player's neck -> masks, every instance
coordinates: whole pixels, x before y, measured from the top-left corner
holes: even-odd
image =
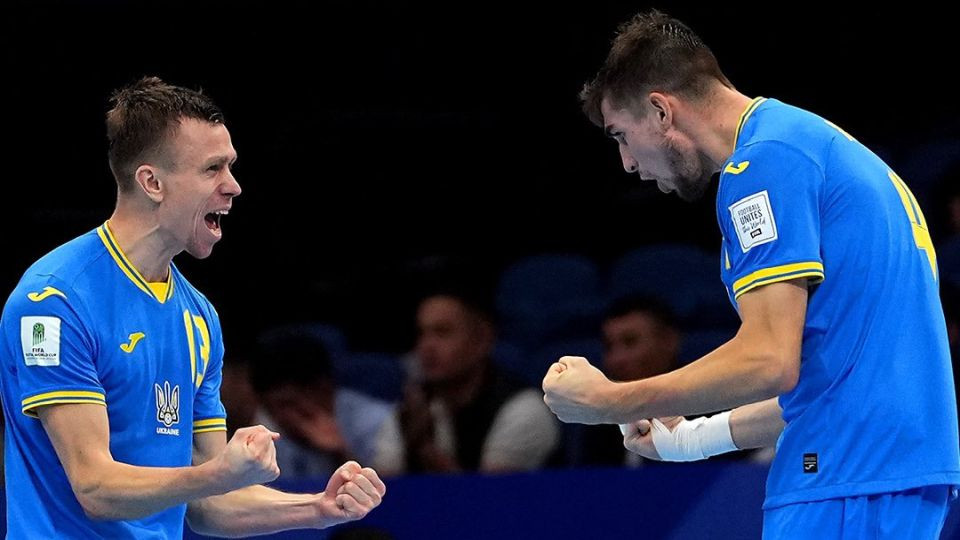
[[[708,159],[715,172],[719,172],[734,151],[737,129],[741,115],[751,103],[751,98],[733,89],[721,87],[713,93],[699,109],[697,115],[686,129],[691,135],[700,150]]]
[[[120,203],[107,224],[115,240],[129,261],[148,282],[159,282],[164,280],[168,277],[170,262],[177,252],[167,247],[168,243],[164,239],[165,235],[156,222],[144,219],[128,209],[124,208]]]

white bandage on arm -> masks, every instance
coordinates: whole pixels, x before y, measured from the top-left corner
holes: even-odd
[[[738,450],[733,441],[729,423],[730,410],[710,417],[699,417],[693,420],[683,420],[672,431],[657,419],[651,420],[652,440],[655,447],[662,460],[667,461],[692,461],[705,459],[711,456],[732,451]]]

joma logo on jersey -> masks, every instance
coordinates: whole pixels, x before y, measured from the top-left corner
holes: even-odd
[[[143,332],[137,332],[129,334],[128,342],[120,345],[120,349],[124,352],[129,354],[133,352],[138,342],[146,336]]]
[[[179,436],[179,428],[170,428],[175,424],[179,423],[179,402],[180,390],[179,385],[175,385],[172,390],[169,381],[165,381],[162,389],[159,384],[155,384],[155,388],[157,412],[157,420],[163,424],[163,427],[157,427],[158,434]]]
[[[53,287],[47,286],[40,292],[31,292],[27,295],[28,299],[34,302],[40,302],[47,298],[55,295],[65,298],[67,297],[64,293]]]

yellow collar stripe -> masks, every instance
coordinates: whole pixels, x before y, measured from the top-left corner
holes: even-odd
[[[131,269],[127,267],[113,246],[104,225],[96,230],[107,250],[123,273],[139,288],[148,295],[153,296],[153,294],[142,279],[138,277],[135,268],[131,273]]]
[[[164,281],[166,282],[151,282],[147,284],[156,298],[163,298],[164,301],[169,299],[169,290],[171,283]]]
[[[121,270],[138,288],[161,303],[163,303],[171,297],[173,292],[172,275],[172,271],[168,271],[165,295],[161,292],[155,292],[151,286],[131,263],[117,243],[110,230],[107,221],[96,230],[108,252]]]
[[[750,116],[766,99],[762,97],[756,97],[750,104],[741,115],[736,130],[734,144],[734,148],[736,148],[742,128]]]

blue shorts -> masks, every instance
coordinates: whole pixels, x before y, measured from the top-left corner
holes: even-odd
[[[938,540],[951,503],[952,486],[936,485],[897,492],[792,504],[764,511],[763,528],[763,540],[807,539],[816,540],[875,540],[884,539]]]

